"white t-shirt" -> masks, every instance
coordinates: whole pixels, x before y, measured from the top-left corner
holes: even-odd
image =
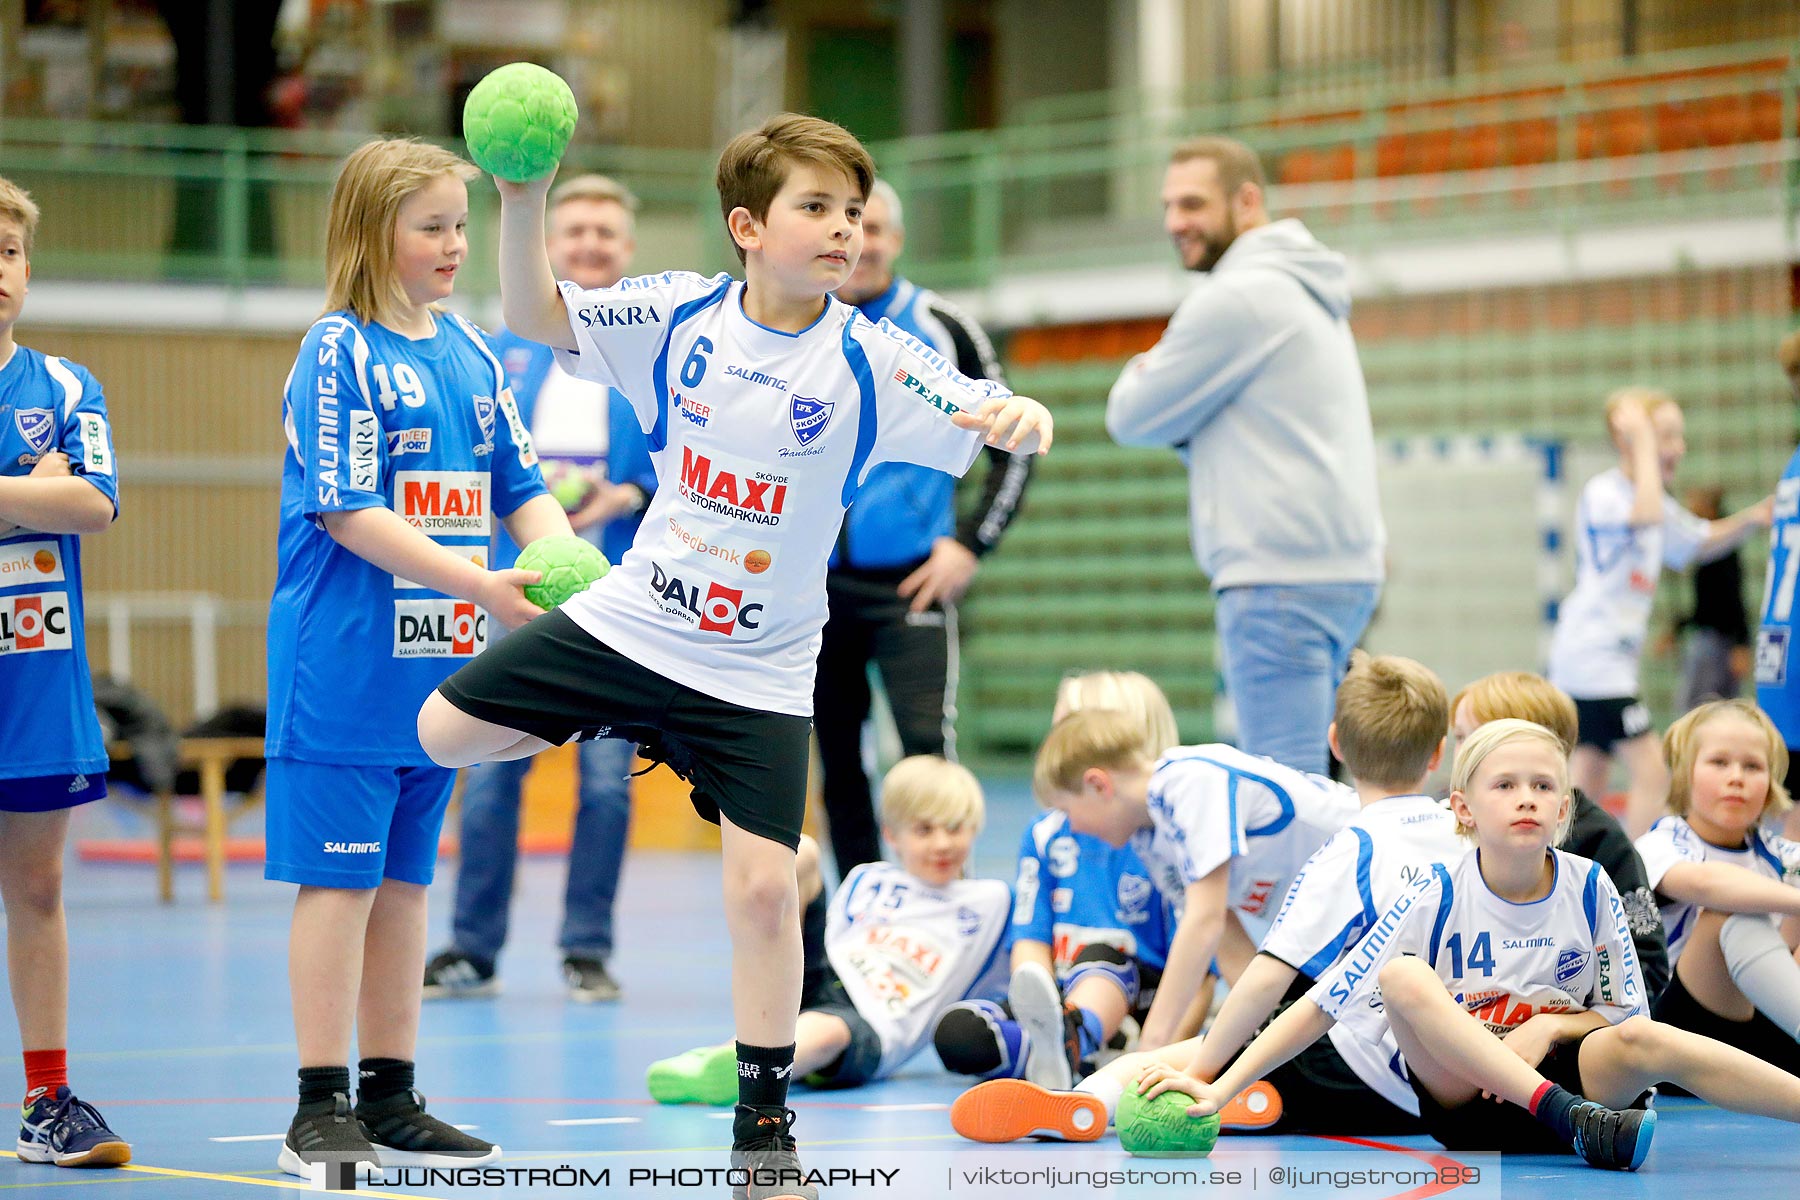
[[[1648,883],[1657,896],[1668,946],[1668,958],[1672,968],[1692,932],[1693,920],[1700,908],[1696,904],[1671,899],[1661,892],[1660,883],[1669,868],[1679,863],[1724,862],[1791,885],[1800,885],[1800,844],[1758,828],[1751,833],[1747,845],[1733,849],[1717,846],[1703,839],[1682,817],[1666,815],[1634,843],[1645,867]]]
[[[1427,795],[1389,797],[1367,805],[1304,864],[1259,949],[1316,980],[1352,950],[1379,918],[1409,889],[1430,876],[1434,865],[1454,864],[1468,852],[1469,842],[1457,836],[1455,817],[1443,803]],[[1417,1098],[1406,1081],[1388,1068],[1392,1050],[1341,1023],[1328,1034],[1340,1055],[1364,1083],[1406,1112],[1417,1115]]]
[[[1011,909],[1011,889],[998,880],[960,880],[940,889],[911,876],[895,864],[880,862],[858,865],[842,882],[829,907],[826,932],[827,956],[859,1014],[876,1030],[884,1047],[877,1077],[890,1075],[927,1043],[940,1015],[953,1004],[973,995],[998,994],[1004,990],[1008,964],[1000,953]]]
[[[878,327],[832,297],[814,325],[794,335],[760,326],[742,312],[743,283],[730,278],[672,271],[589,292],[561,283],[579,353],[559,352],[558,361],[578,377],[615,387],[630,398],[647,438],[660,483],[632,548],[611,572],[563,607],[572,619],[606,644],[677,683],[746,707],[809,717],[812,711],[813,677],[826,609],[825,568],[846,509],[870,468],[883,461],[909,462],[961,476],[983,448],[981,435],[952,425],[951,415],[1010,392],[998,383],[968,380],[934,350],[883,321]]]
[[[1634,485],[1618,467],[1592,478],[1581,491],[1575,522],[1577,567],[1575,587],[1561,605],[1549,655],[1548,679],[1577,699],[1628,698],[1637,695],[1640,650],[1647,634],[1655,590],[1662,569],[1681,570],[1690,564],[1706,536],[1709,523],[1664,494],[1662,524],[1634,528],[1629,521],[1635,494]]]
[[[1147,791],[1153,828],[1137,832],[1131,842],[1155,883],[1179,915],[1184,911],[1186,888],[1230,861],[1228,906],[1244,917],[1265,919],[1279,905],[1306,859],[1355,816],[1360,805],[1354,791],[1325,777],[1307,774],[1220,743],[1172,749],[1156,766]]]
[[[1622,901],[1606,872],[1593,861],[1552,849],[1556,877],[1546,898],[1520,905],[1495,896],[1479,873],[1479,851],[1470,851],[1452,866],[1437,865],[1379,918],[1353,950],[1314,984],[1307,997],[1331,1017],[1387,1051],[1388,1070],[1405,1083],[1404,1067],[1389,1025],[1378,982],[1380,968],[1397,956],[1414,955],[1432,966],[1454,1000],[1500,1037],[1539,1013],[1598,1012],[1611,1024],[1646,1012],[1646,995]]]

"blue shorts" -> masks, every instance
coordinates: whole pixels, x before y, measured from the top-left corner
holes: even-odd
[[[270,757],[265,781],[266,879],[313,886],[355,889],[377,888],[384,878],[426,886],[433,881],[440,833],[456,774],[454,770],[432,766],[400,767],[354,767]]]
[[[106,776],[102,773],[88,774],[77,773],[6,779],[0,779],[0,812],[48,812],[74,807],[107,796]]]

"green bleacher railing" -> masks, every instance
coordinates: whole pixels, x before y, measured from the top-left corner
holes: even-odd
[[[1185,739],[1211,739],[1217,668],[1211,597],[1189,549],[1187,474],[1173,452],[1119,448],[1104,432],[1104,399],[1123,362],[1015,369],[1010,382],[1052,406],[1058,417],[1058,449],[1040,463],[1019,520],[984,565],[964,610],[964,671],[959,729],[966,755],[984,763],[1023,764],[1047,729],[1056,681],[1067,672],[1099,668],[1144,670],[1169,691]],[[1772,361],[1772,348],[1790,324],[1784,314],[1752,314],[1719,319],[1645,320],[1589,328],[1489,330],[1477,338],[1440,335],[1363,338],[1360,348],[1378,440],[1423,435],[1529,432],[1575,445],[1602,447],[1599,401],[1613,388],[1631,380],[1652,383],[1676,394],[1687,412],[1689,455],[1675,483],[1716,482],[1738,506],[1769,490],[1794,445],[1797,411]],[[1644,670],[1645,695],[1660,719],[1668,719],[1679,663],[1649,655]],[[1671,578],[1659,600],[1658,628],[1688,603],[1683,584]],[[1747,587],[1758,587],[1760,543],[1745,549]],[[1482,503],[1481,498],[1447,497],[1445,503]]]
[[[1175,107],[1125,93],[1035,106],[1041,120],[874,145],[878,164],[908,201],[908,273],[937,287],[978,287],[1010,272],[1166,262],[1157,219],[1157,187],[1169,147],[1180,137],[1203,131],[1233,131],[1259,147],[1278,178],[1287,155],[1306,152],[1350,153],[1349,179],[1280,186],[1276,207],[1304,218],[1332,243],[1352,250],[1388,239],[1401,226],[1411,241],[1511,230],[1569,231],[1684,214],[1793,216],[1799,211],[1800,45],[1784,42],[1648,56],[1622,63],[1508,72],[1291,98],[1239,97]],[[330,133],[37,121],[0,118],[0,168],[49,199],[38,268],[54,278],[203,280],[231,284],[319,282],[324,204],[337,164],[362,136]],[[696,151],[578,146],[564,168],[615,173],[643,197],[642,221],[670,236],[646,238],[642,266],[730,267],[711,188],[712,154]],[[1653,124],[1658,108],[1779,97],[1777,136],[1740,144],[1690,146],[1619,157],[1582,156],[1609,115],[1638,115]],[[1442,173],[1381,174],[1383,156],[1406,138],[1456,139],[1516,122],[1547,122],[1554,149],[1543,162]],[[464,287],[479,292],[492,288],[491,256],[476,250]],[[478,232],[495,205],[490,188],[471,190]]]

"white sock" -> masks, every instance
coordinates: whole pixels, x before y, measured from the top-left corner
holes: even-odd
[[[1790,1036],[1800,1040],[1800,963],[1796,963],[1773,917],[1760,914],[1736,914],[1726,919],[1720,928],[1719,943],[1732,980],[1757,1009]]]
[[[1113,1124],[1117,1110],[1125,1085],[1117,1079],[1103,1073],[1095,1073],[1082,1080],[1077,1086],[1075,1090],[1093,1095],[1100,1099],[1105,1106],[1108,1123]]]

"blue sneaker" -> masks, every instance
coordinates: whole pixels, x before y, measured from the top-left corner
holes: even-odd
[[[53,1097],[44,1095],[22,1110],[22,1123],[16,1148],[20,1162],[51,1163],[61,1167],[98,1167],[123,1165],[130,1161],[130,1146],[107,1126],[105,1121],[93,1106],[76,1098],[67,1086],[60,1086]]]

